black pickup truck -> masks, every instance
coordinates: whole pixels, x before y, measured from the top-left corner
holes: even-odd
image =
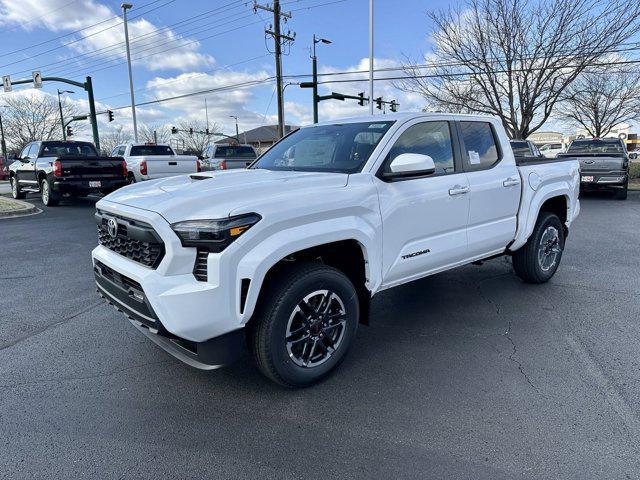
[[[37,141],[28,144],[9,167],[9,174],[13,197],[17,199],[24,198],[26,193],[40,193],[43,203],[47,206],[56,206],[62,195],[85,196],[91,193],[109,193],[126,184],[127,167],[125,161],[118,157],[100,157],[92,143],[78,141]]]
[[[581,185],[581,191],[601,189],[612,190],[618,199],[623,200],[627,198],[629,175],[629,160],[637,157],[637,153],[628,153],[624,141],[618,138],[593,138],[589,139],[578,139],[573,141],[565,153],[557,154],[560,159],[569,157],[577,159],[580,163]]]

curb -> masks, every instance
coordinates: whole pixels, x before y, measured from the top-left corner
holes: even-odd
[[[0,212],[0,219],[13,218],[32,215],[39,213],[42,211],[33,205],[33,204],[19,200],[12,199],[10,201],[18,204],[24,208],[7,212]]]

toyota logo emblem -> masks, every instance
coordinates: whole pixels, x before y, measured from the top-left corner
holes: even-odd
[[[115,239],[117,237],[118,229],[118,224],[116,219],[114,218],[109,218],[107,222],[107,230],[110,236]]]

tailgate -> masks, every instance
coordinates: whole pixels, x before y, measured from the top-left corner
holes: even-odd
[[[197,172],[197,159],[194,157],[167,156],[158,155],[160,156],[148,156],[141,158],[147,162],[147,172],[150,177],[159,176],[170,176]]]
[[[577,155],[565,154],[562,156],[566,159],[574,159],[579,161],[580,165],[581,171],[620,171],[624,169],[627,161],[626,156],[622,155],[592,154],[581,154]]]
[[[122,164],[123,160],[119,158],[107,157],[96,157],[68,158],[62,157],[58,159],[61,163],[63,177],[71,179],[120,179],[124,177]]]

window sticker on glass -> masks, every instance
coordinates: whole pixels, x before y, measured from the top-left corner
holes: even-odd
[[[388,125],[384,123],[375,123],[368,126],[369,129],[381,129],[386,127]]]
[[[470,164],[479,164],[481,163],[479,153],[475,151],[468,151],[469,159]]]

